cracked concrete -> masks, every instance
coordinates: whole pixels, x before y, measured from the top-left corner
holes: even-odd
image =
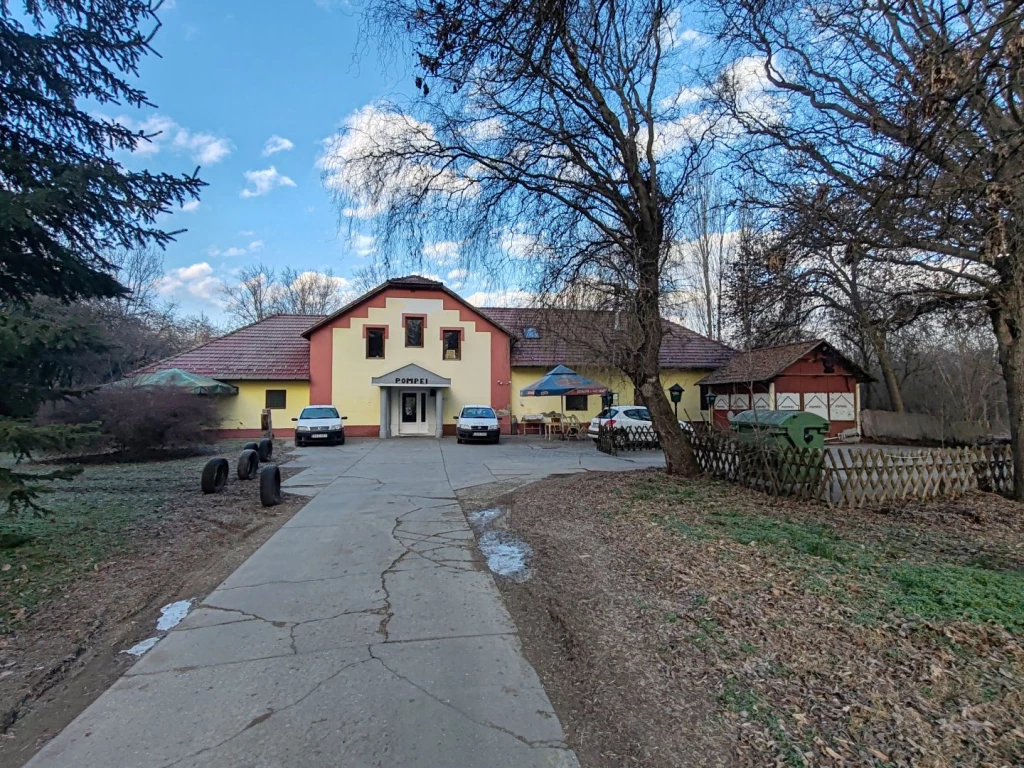
[[[158,768],[212,766],[317,767],[549,766],[571,768],[578,765],[536,674],[524,658],[516,630],[489,572],[481,569],[472,532],[456,501],[455,489],[514,478],[535,479],[556,473],[649,466],[658,458],[612,459],[584,444],[557,446],[508,439],[500,446],[459,446],[452,440],[351,441],[346,447],[301,449],[297,466],[306,468],[284,484],[313,500],[30,762],[31,768],[132,766]]]

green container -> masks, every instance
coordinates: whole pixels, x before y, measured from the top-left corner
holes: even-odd
[[[829,421],[815,414],[803,411],[747,410],[733,416],[730,420],[732,430],[742,439],[749,442],[782,447],[799,447],[822,448],[830,426]]]

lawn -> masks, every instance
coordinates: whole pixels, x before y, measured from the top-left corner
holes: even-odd
[[[1024,520],[1020,505],[986,494],[934,505],[908,504],[886,509],[850,511],[783,501],[710,480],[677,481],[655,471],[550,480],[505,496],[508,526],[528,541],[535,553],[532,579],[522,584],[501,584],[528,648],[586,766],[826,765],[1009,766],[1024,764]],[[567,500],[555,513],[549,499]]]
[[[305,500],[286,495],[281,505],[269,509],[260,506],[257,481],[238,481],[232,472],[225,491],[207,496],[200,491],[200,474],[208,456],[135,463],[88,464],[73,479],[55,483],[41,501],[47,514],[0,517],[0,764],[20,764],[119,675],[131,659],[119,652],[151,634],[160,606],[178,599],[201,599],[293,514]],[[233,440],[218,445],[213,450],[233,463],[244,441]],[[288,448],[282,441],[277,447],[276,462],[287,461]]]

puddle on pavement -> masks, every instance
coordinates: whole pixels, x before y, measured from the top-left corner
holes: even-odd
[[[165,633],[180,623],[188,614],[192,606],[192,600],[181,600],[164,606],[161,610],[161,615],[157,621],[156,628],[157,632]],[[140,657],[153,648],[164,635],[160,634],[141,641],[134,646],[121,652],[136,657]]]
[[[480,537],[478,541],[479,548],[486,560],[489,569],[497,575],[517,581],[525,581],[529,575],[528,561],[531,551],[528,545],[516,537],[504,531],[486,531]]]
[[[493,507],[469,513],[467,517],[470,526],[478,533],[482,531],[493,522],[506,514],[507,510],[501,507]]]
[[[493,528],[491,526],[502,519],[509,510],[504,507],[492,507],[467,513],[468,522],[477,535],[478,548],[484,556],[489,569],[496,575],[519,582],[524,581],[530,576],[528,563],[531,551],[527,544],[509,532],[502,529],[501,524]]]
[[[139,657],[141,656],[154,647],[161,638],[162,637],[156,636],[145,639],[134,646],[122,652],[133,656]]]

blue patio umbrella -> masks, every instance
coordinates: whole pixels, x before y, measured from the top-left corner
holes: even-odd
[[[521,396],[558,396],[562,398],[569,395],[583,395],[602,394],[608,390],[607,386],[593,381],[563,365],[559,365],[552,369],[543,378],[520,390]]]

